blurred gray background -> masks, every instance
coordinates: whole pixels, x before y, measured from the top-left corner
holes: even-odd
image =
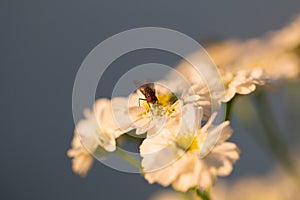
[[[139,174],[128,174],[114,170],[96,162],[87,177],[83,179],[72,173],[70,159],[66,157],[66,152],[70,145],[74,127],[71,106],[73,81],[82,61],[93,48],[102,41],[111,36],[125,30],[138,27],[151,26],[165,27],[179,31],[188,35],[203,44],[208,41],[230,38],[247,38],[259,36],[269,30],[278,29],[288,22],[300,9],[300,0],[283,1],[279,0],[258,1],[260,0],[244,1],[233,0],[227,1],[181,1],[177,0],[151,1],[79,1],[75,0],[69,1],[31,1],[1,0],[0,5],[0,21],[1,27],[0,36],[0,81],[1,101],[0,130],[1,134],[0,143],[0,199],[57,199],[147,199],[156,191],[162,188],[157,185],[149,185]],[[130,53],[122,57],[112,64],[103,78],[97,97],[108,96],[111,92],[114,83],[123,73],[136,65],[151,62],[156,62],[174,66],[179,61],[179,57],[163,52],[147,50]],[[268,171],[272,162],[267,154],[254,142],[252,137],[236,128],[236,134],[232,140],[236,141],[241,148],[243,155],[229,179],[249,174],[262,174]]]

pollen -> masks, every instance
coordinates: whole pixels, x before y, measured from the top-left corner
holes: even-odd
[[[159,104],[160,104],[165,107],[166,106],[174,104],[177,100],[177,98],[175,94],[171,93],[167,93],[163,94],[158,94],[157,96]]]

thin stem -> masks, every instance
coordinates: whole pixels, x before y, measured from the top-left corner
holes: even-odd
[[[139,160],[138,160],[134,157],[125,151],[118,147],[117,147],[115,151],[116,152],[111,152],[114,153],[118,154],[121,158],[125,160],[133,166],[137,168],[138,169],[140,170],[138,171],[142,171],[142,168]],[[95,152],[94,151],[94,155],[104,156],[104,155],[108,153],[108,152],[104,150],[101,146],[98,146]]]
[[[225,121],[228,120],[230,120],[230,118],[232,111],[233,103],[238,95],[236,94],[231,100],[226,103],[226,110]]]
[[[296,48],[294,50],[296,54],[296,56],[297,54],[299,58],[300,56],[300,44],[298,44]]]
[[[282,138],[280,138],[280,134],[278,130],[279,130],[276,126],[276,124],[273,113],[266,96],[263,92],[259,92],[256,97],[255,99],[254,97],[255,108],[260,112],[257,112],[257,116],[263,127],[265,131],[266,141],[271,153],[273,153],[273,155],[279,162],[284,168],[289,175],[293,178],[298,186],[300,186],[299,175],[292,159],[290,156],[288,147],[287,146],[284,142]]]
[[[120,148],[117,148],[115,152],[116,153],[123,159],[127,161],[129,163],[138,169],[140,170],[138,171],[142,171],[142,166],[141,168],[140,160],[139,162],[136,158],[129,154],[125,151]]]
[[[185,192],[178,192],[183,199],[188,200],[192,200],[192,198],[189,193],[189,191]]]
[[[196,187],[195,191],[198,197],[199,197],[203,200],[210,200],[209,192],[205,191],[202,191],[197,188]]]

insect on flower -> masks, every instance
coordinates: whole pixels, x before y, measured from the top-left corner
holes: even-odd
[[[141,100],[145,101],[149,104],[157,104],[158,102],[158,98],[156,97],[155,90],[155,86],[153,82],[151,83],[152,82],[148,83],[142,85],[138,87],[138,90],[146,97],[144,98],[139,98],[139,105],[140,107],[140,102]],[[136,83],[137,85],[137,82]]]

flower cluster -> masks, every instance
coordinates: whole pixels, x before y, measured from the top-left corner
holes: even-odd
[[[207,48],[208,53],[212,57],[216,67],[203,60],[203,51],[194,53],[188,59],[198,66],[192,66],[190,61],[182,61],[176,68],[176,73],[182,74],[182,79],[174,78],[174,72],[159,82],[150,82],[139,86],[135,92],[126,97],[116,97],[112,99],[100,99],[96,101],[92,109],[84,112],[85,118],[78,122],[75,129],[71,148],[66,154],[72,158],[73,171],[82,176],[86,175],[94,160],[93,155],[99,152],[115,152],[119,147],[116,141],[123,134],[134,131],[135,136],[144,136],[139,147],[141,173],[150,184],[157,183],[163,186],[172,186],[176,191],[188,192],[193,189],[200,193],[210,191],[217,177],[229,175],[233,169],[233,165],[240,157],[239,149],[235,143],[227,141],[233,133],[229,120],[220,120],[218,111],[224,103],[230,102],[236,94],[249,94],[254,91],[258,85],[264,85],[275,80],[279,80],[297,77],[300,71],[299,64],[300,30],[300,16],[293,23],[279,31],[273,32],[262,38],[257,38],[242,42],[234,40],[211,44]]]
[[[239,151],[237,147],[234,143],[225,141],[232,135],[232,130],[229,125],[229,121],[222,122],[216,125],[212,124],[216,117],[217,113],[211,114],[208,119],[204,118],[203,108],[207,106],[200,95],[187,93],[178,97],[161,84],[157,83],[148,83],[137,90],[137,92],[130,95],[126,98],[101,99],[96,101],[93,110],[85,112],[86,119],[79,121],[76,127],[72,147],[68,152],[68,155],[73,158],[73,170],[80,175],[85,175],[91,166],[93,158],[91,154],[94,154],[99,147],[108,152],[114,152],[116,149],[116,138],[125,133],[134,129],[137,136],[146,133],[146,137],[140,146],[142,172],[149,183],[158,183],[164,186],[172,185],[177,191],[186,191],[193,188],[204,190],[212,186],[217,176],[227,176],[232,170],[232,165],[239,157]],[[155,91],[155,98],[157,98],[157,102],[151,103],[144,101],[140,102],[141,98],[145,98],[141,90],[142,87]]]

